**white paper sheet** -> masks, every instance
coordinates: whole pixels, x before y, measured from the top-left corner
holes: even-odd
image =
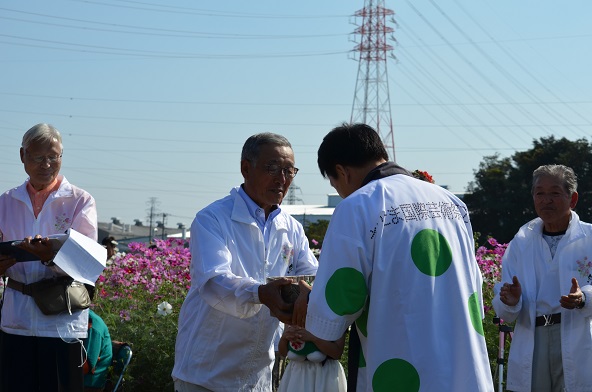
[[[106,266],[107,250],[100,244],[73,229],[69,229],[67,233],[67,238],[53,260],[55,264],[71,277],[77,281],[95,286],[96,281]]]

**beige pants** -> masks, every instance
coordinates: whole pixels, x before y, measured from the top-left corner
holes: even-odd
[[[556,324],[548,327],[541,326],[535,328],[535,337],[532,374],[532,391],[541,392],[561,392],[565,390],[561,348],[561,324]]]

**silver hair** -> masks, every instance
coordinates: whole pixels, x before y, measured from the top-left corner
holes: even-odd
[[[569,195],[571,195],[577,191],[577,177],[573,169],[564,165],[557,165],[544,165],[537,168],[533,173],[533,177],[532,184],[531,193],[534,194],[534,188],[539,178],[544,177],[553,177],[558,179],[562,181],[564,188]]]
[[[244,144],[241,155],[241,161],[246,160],[250,162],[255,163],[259,157],[260,150],[260,146],[269,144],[271,145],[283,147],[288,147],[292,149],[290,142],[283,136],[278,134],[266,132],[253,135],[248,138]]]
[[[50,143],[55,140],[60,143],[60,148],[63,149],[61,133],[53,126],[49,124],[44,123],[40,123],[32,127],[23,135],[21,147],[26,150],[33,142]]]

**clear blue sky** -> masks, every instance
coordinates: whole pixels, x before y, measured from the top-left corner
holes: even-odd
[[[159,211],[168,214],[167,227],[180,222],[189,225],[196,212],[240,183],[239,160],[242,144],[249,135],[267,130],[280,133],[291,139],[300,171],[295,180],[297,195],[305,204],[324,204],[332,189],[316,168],[316,151],[324,135],[334,126],[350,118],[358,63],[351,59],[354,13],[364,5],[362,1],[325,0],[277,1],[104,0],[4,1],[0,5],[0,136],[1,189],[7,189],[23,182],[26,177],[18,157],[21,135],[34,124],[47,121],[62,131],[65,151],[61,171],[71,182],[89,191],[96,198],[101,222],[117,216],[128,224],[135,219],[146,220],[149,198],[157,198]],[[532,140],[544,136],[589,138],[592,130],[591,2],[580,0],[565,2],[542,0],[411,0],[385,2],[395,13],[396,60],[389,60],[388,68],[397,162],[410,169],[428,170],[440,185],[448,185],[452,191],[464,191],[484,156],[499,153],[502,157],[532,147]]]

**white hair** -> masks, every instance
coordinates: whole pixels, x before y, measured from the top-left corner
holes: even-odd
[[[63,149],[62,142],[62,138],[60,132],[53,126],[49,124],[44,123],[40,123],[32,127],[25,133],[23,137],[21,147],[26,150],[33,142],[50,143],[54,141],[59,142],[61,148]]]

